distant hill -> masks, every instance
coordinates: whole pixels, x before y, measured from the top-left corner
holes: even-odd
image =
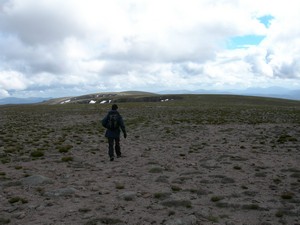
[[[249,96],[253,96],[271,98],[277,98],[295,100],[300,100],[300,90],[296,90],[292,91],[285,89],[281,89],[275,87],[266,89],[259,88],[253,89],[249,89],[242,91],[233,90],[229,91],[198,90],[194,91],[180,90],[171,90],[160,92],[159,94],[155,93],[136,91],[114,92],[104,92],[89,94],[78,96],[55,98],[8,98],[0,99],[0,105],[7,104],[31,104],[36,103],[49,105],[66,104],[105,104],[115,102],[150,102],[167,101],[175,99],[182,99],[187,95],[230,95]]]
[[[201,89],[192,91],[186,90],[167,90],[159,92],[161,94],[231,94],[236,95],[253,96],[270,97],[275,98],[279,98],[295,100],[300,100],[300,90],[292,90],[284,88],[273,86],[275,87],[261,88],[250,88],[242,90],[237,90],[235,89],[223,91],[221,90],[211,90]]]
[[[153,93],[136,91],[128,91],[124,92],[110,92],[96,93],[79,96],[67,97],[51,99],[47,101],[43,102],[43,104],[53,105],[58,104],[103,104],[115,102],[150,102],[165,101],[167,97],[163,95],[161,95]]]
[[[0,105],[11,104],[29,104],[38,103],[49,100],[51,98],[38,98],[40,97],[21,98],[10,97],[6,98],[0,99]]]
[[[128,92],[120,92],[98,93],[79,96],[74,97],[70,97],[58,98],[45,101],[41,104],[53,105],[62,104],[106,104],[111,103],[134,102],[166,102],[176,100],[180,100],[191,104],[200,100],[205,104],[210,103],[221,103],[223,104],[235,102],[251,102],[251,104],[262,104],[262,105],[271,103],[278,104],[298,104],[299,101],[295,101],[292,99],[287,99],[264,96],[251,96],[243,95],[221,94],[213,94],[209,93],[203,94],[160,94],[145,92],[140,92],[130,91]]]

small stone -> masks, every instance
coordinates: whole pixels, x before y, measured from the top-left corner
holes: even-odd
[[[190,216],[182,218],[179,218],[172,220],[166,222],[165,225],[197,225],[197,218],[193,215]]]
[[[18,219],[23,219],[26,215],[26,213],[24,212],[17,212],[19,213],[15,213],[14,217]]]
[[[50,191],[46,192],[45,195],[47,197],[57,197],[66,196],[70,196],[74,194],[75,194],[76,191],[77,190],[71,187],[66,187],[68,188],[63,188]]]
[[[53,182],[50,178],[45,177],[41,175],[33,175],[22,179],[21,182],[24,185],[32,186],[36,186],[41,185],[54,183]]]
[[[127,191],[129,192],[125,192],[119,195],[120,198],[126,200],[126,201],[130,201],[134,200],[135,196],[136,198],[137,193],[132,191]]]

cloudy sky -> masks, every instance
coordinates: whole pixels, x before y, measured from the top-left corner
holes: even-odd
[[[214,89],[221,90],[276,86],[300,90],[300,1],[294,0],[92,0],[0,0],[0,98],[12,96],[17,97],[28,97],[32,96],[49,97],[67,96],[98,92],[136,90],[146,91]]]

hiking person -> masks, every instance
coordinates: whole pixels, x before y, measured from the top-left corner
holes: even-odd
[[[114,152],[116,152],[117,158],[121,157],[120,138],[121,129],[122,131],[125,139],[127,135],[123,119],[119,112],[117,111],[118,107],[116,104],[113,104],[111,109],[108,113],[102,120],[102,125],[107,129],[105,135],[108,139],[109,148],[108,153],[111,162],[114,160]],[[115,144],[115,149],[114,147]]]

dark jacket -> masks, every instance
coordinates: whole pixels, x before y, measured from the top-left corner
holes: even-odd
[[[122,130],[123,133],[126,138],[126,131],[123,119],[122,117],[117,110],[110,110],[107,115],[102,119],[102,125],[107,129],[105,135],[105,137],[110,138],[119,138],[120,136],[120,131]],[[116,129],[112,130],[108,128],[109,116],[111,114],[116,114],[118,115],[117,119],[118,127]]]

